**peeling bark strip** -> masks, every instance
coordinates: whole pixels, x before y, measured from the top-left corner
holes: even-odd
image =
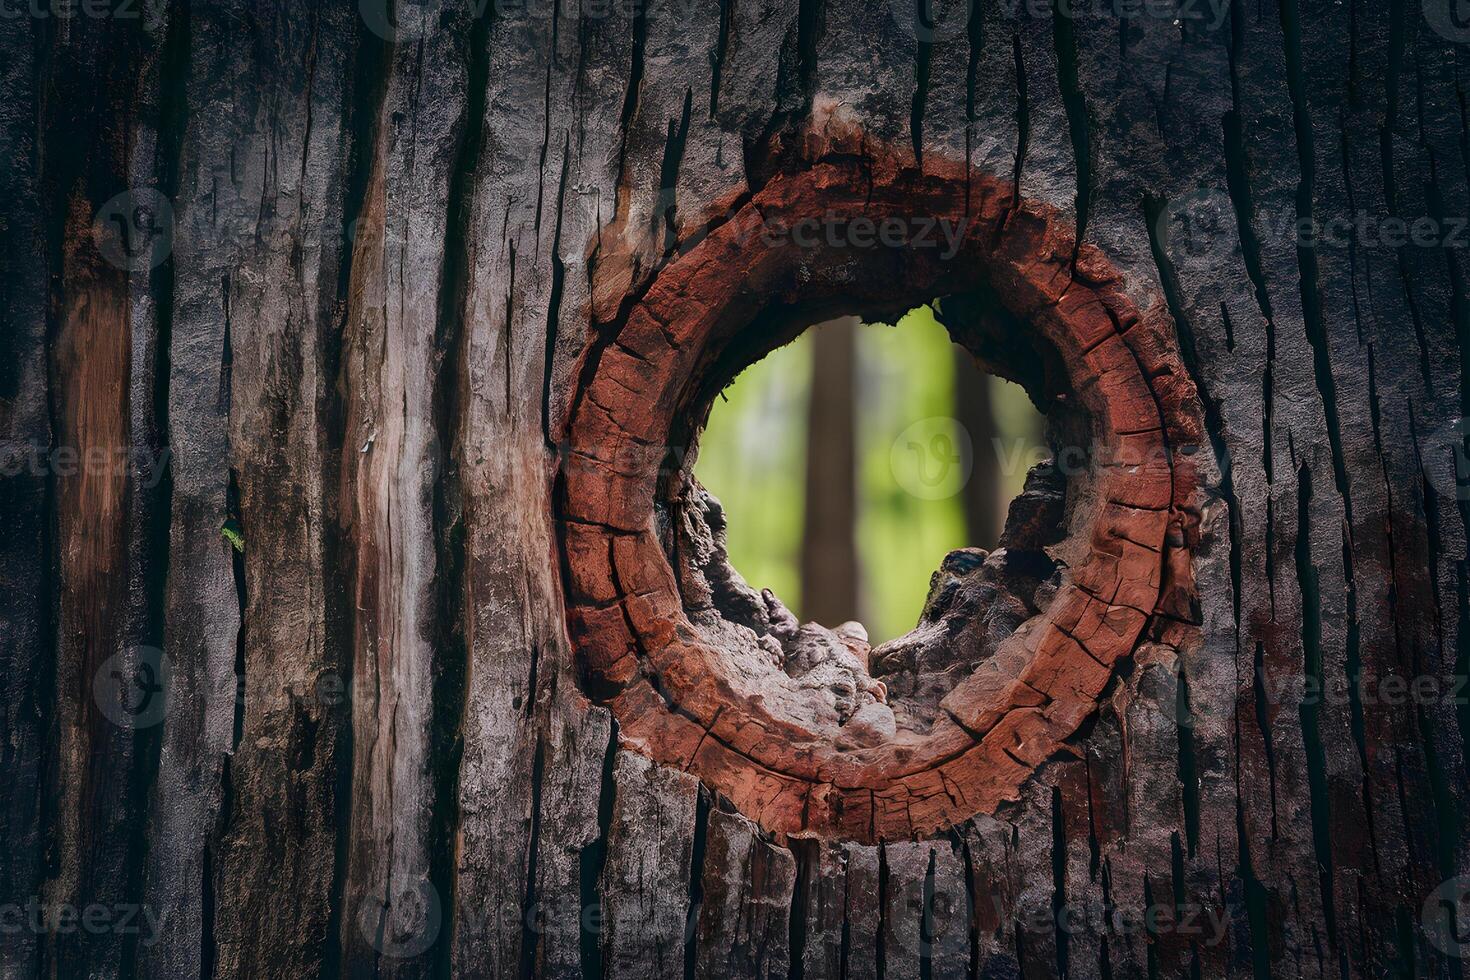
[[[107,699],[109,690],[126,696],[126,686],[110,678],[132,677],[139,668],[140,651],[129,642],[126,565],[129,543],[129,482],[124,468],[83,466],[76,474],[58,480],[59,639],[57,647],[58,749],[56,776],[62,845],[58,864],[44,890],[50,901],[65,902],[96,894],[124,894],[120,884],[106,879],[121,869],[129,808],[127,777],[135,758],[129,716],[117,710],[131,702]],[[125,273],[107,263],[93,246],[85,200],[71,201],[62,271],[69,293],[52,353],[54,376],[61,379],[55,422],[59,444],[76,448],[78,460],[126,458],[128,449],[129,310]],[[77,944],[58,938],[53,954],[64,969],[80,969],[90,961],[100,969],[117,967],[122,954],[105,939]],[[84,818],[93,808],[110,816],[99,825]]]
[[[615,711],[624,743],[667,765],[695,773],[769,830],[875,841],[928,835],[1012,800],[1037,766],[1059,753],[1077,754],[1067,741],[1090,716],[1117,663],[1130,657],[1152,616],[1188,615],[1190,549],[1198,540],[1197,480],[1189,455],[1202,436],[1201,407],[1180,362],[1171,319],[1160,297],[1140,311],[1100,250],[1075,244],[1070,224],[1045,207],[1016,199],[1010,182],[930,156],[923,170],[833,118],[803,137],[796,168],[778,175],[737,212],[663,268],[590,363],[571,416],[561,509],[571,631],[596,690]],[[943,712],[928,733],[850,751],[773,706],[757,682],[731,672],[688,618],[654,518],[666,452],[713,376],[740,369],[728,361],[732,343],[774,304],[783,304],[783,323],[800,325],[802,314],[896,309],[985,285],[1057,350],[1077,396],[1093,420],[1093,472],[1084,517],[1074,521],[1069,574],[1052,601],[941,701]],[[951,254],[912,240],[903,247],[839,248],[790,233],[809,223],[829,228],[888,218],[962,230]]]
[[[423,976],[432,964],[430,958],[398,955],[435,941],[442,917],[438,886],[430,881],[435,783],[431,765],[434,677],[442,669],[435,646],[436,583],[444,571],[437,567],[435,493],[441,480],[449,480],[433,407],[445,352],[439,342],[453,174],[465,123],[469,25],[453,4],[432,4],[410,11],[427,37],[420,44],[393,48],[385,92],[373,123],[374,143],[360,149],[372,158],[354,242],[349,307],[342,352],[346,431],[342,448],[343,520],[353,544],[352,824],[342,902],[343,969],[352,974]]]

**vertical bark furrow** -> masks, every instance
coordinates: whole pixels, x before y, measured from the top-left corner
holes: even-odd
[[[42,971],[119,974],[131,969],[137,935],[65,928],[63,909],[135,903],[139,892],[144,840],[143,815],[158,718],[164,709],[158,620],[160,495],[155,404],[158,336],[150,273],[167,250],[167,208],[156,188],[157,52],[163,40],[162,24],[95,19],[79,24],[37,24],[43,66],[35,78],[47,93],[33,108],[47,242],[31,261],[42,260],[50,279],[46,363],[48,411],[54,451],[48,460],[55,559],[49,568],[54,686],[45,807],[51,808],[47,881],[19,901],[44,949]]]
[[[1196,388],[1202,408],[1201,433],[1169,444],[1200,473],[1201,494],[1181,507],[1180,534],[1201,536],[1191,564],[1198,601],[1170,612],[1202,627],[1193,637],[1182,622],[1156,618],[1152,632],[1160,644],[1135,651],[1135,674],[1114,698],[1128,737],[1122,738],[1105,712],[1091,735],[1096,826],[1078,823],[1073,838],[1094,838],[1107,874],[1074,875],[1070,909],[1114,908],[1122,915],[1136,914],[1144,871],[1169,859],[1176,834],[1186,842],[1182,880],[1187,907],[1219,918],[1232,913],[1220,897],[1234,890],[1233,876],[1202,843],[1229,838],[1234,832],[1239,775],[1232,714],[1242,689],[1239,646],[1242,597],[1254,554],[1250,529],[1259,519],[1258,503],[1236,489],[1259,482],[1258,449],[1246,435],[1252,426],[1251,390],[1240,384],[1260,357],[1257,343],[1237,346],[1232,330],[1258,321],[1230,217],[1227,165],[1219,151],[1219,119],[1229,111],[1229,59],[1222,19],[1198,8],[1181,12],[1177,21],[1149,15],[1121,19],[1115,33],[1099,18],[1078,17],[1073,28],[1078,89],[1092,108],[1087,153],[1091,191],[1087,234],[1120,263],[1131,286],[1168,311],[1178,337],[1182,370]],[[1126,935],[1074,932],[1069,962],[1075,971],[1140,969],[1143,947]],[[1159,956],[1184,968],[1198,955],[1209,972],[1223,969],[1224,943],[1193,943],[1173,929],[1158,938]],[[1130,772],[1162,780],[1130,805]]]
[[[336,346],[348,152],[344,121],[352,47],[358,31],[354,4],[277,12],[246,6],[191,9],[191,119],[181,189],[197,203],[185,233],[194,240],[188,293],[177,306],[221,332],[228,323],[230,462],[238,475],[240,522],[250,537],[225,547],[243,548],[246,596],[243,691],[240,738],[228,760],[228,805],[214,858],[214,963],[217,974],[315,972],[333,956],[338,839],[344,817],[339,784],[348,751],[348,624],[340,616],[336,515],[341,432],[336,422],[331,350]],[[253,32],[254,45],[234,44],[241,31]]]
[[[0,973],[9,975],[846,977],[1455,975],[1459,961],[1437,895],[1470,866],[1465,674],[1470,661],[1465,415],[1470,408],[1470,153],[1464,31],[1435,5],[1225,0],[1214,4],[967,3],[963,0],[710,0],[676,4],[164,1],[82,9],[32,4],[0,37],[0,766]],[[1090,585],[1073,598],[1097,622],[1050,637],[1075,654],[1052,673],[1097,689],[1058,735],[1056,698],[998,716],[950,708],[934,762],[892,793],[816,767],[826,744],[749,718],[724,688],[682,701],[716,667],[673,656],[689,639],[659,607],[662,514],[617,514],[591,557],[618,571],[599,579],[568,546],[602,493],[573,468],[613,444],[676,443],[699,422],[676,408],[669,437],[621,416],[603,431],[578,428],[608,405],[597,378],[630,388],[693,353],[684,331],[705,312],[673,264],[690,258],[743,283],[723,305],[885,303],[919,283],[949,283],[917,249],[895,263],[890,297],[855,250],[844,280],[816,249],[768,271],[731,216],[765,222],[799,185],[814,213],[869,216],[921,206],[885,192],[894,175],[995,225],[1037,322],[1076,315],[1098,264],[1116,271],[1084,356],[1095,375],[1136,377],[1127,427],[1172,460],[1161,494],[1132,519],[1157,522],[1162,543],[1103,535],[1158,603]],[[613,652],[659,662],[658,722],[591,703],[581,617],[643,632]],[[977,803],[955,759],[994,728],[1008,740],[978,764],[1024,775]],[[64,927],[58,909],[138,904],[136,932]],[[1097,628],[1124,619],[1137,637],[1095,676]],[[770,833],[776,815],[804,824],[824,806],[839,815],[820,837]],[[747,762],[786,741],[794,775]],[[710,790],[712,758],[748,775]],[[1170,416],[1199,393],[1200,427]]]
[[[603,874],[603,903],[606,915],[603,941],[607,976],[612,980],[623,978],[682,978],[684,967],[685,932],[688,926],[688,888],[699,783],[693,776],[662,767],[641,756],[620,751],[613,772],[617,787],[608,839],[608,859]]]
[[[847,886],[846,851],[842,846],[831,842],[819,841],[810,843],[794,842],[804,867],[806,890],[796,898],[802,905],[800,911],[805,917],[802,947],[801,976],[809,980],[839,980],[843,972],[846,929]],[[792,951],[795,957],[797,944],[793,942]],[[793,975],[797,969],[793,960]]]
[[[478,10],[465,35],[466,78],[463,132],[449,174],[443,280],[435,330],[435,345],[440,361],[433,388],[433,428],[438,444],[434,447],[439,476],[432,489],[436,571],[432,711],[430,766],[434,788],[430,814],[429,885],[441,899],[441,920],[433,957],[435,974],[443,975],[451,968],[458,893],[456,866],[459,826],[458,787],[463,755],[463,730],[469,664],[465,603],[466,420],[469,397],[468,291],[474,250],[470,237],[482,155],[486,141],[485,124],[489,69],[488,44],[489,16]]]
[[[173,925],[140,953],[140,968],[166,973],[203,972],[214,957],[212,840],[226,796],[223,783],[228,754],[235,746],[246,691],[236,669],[243,608],[237,593],[238,552],[219,534],[237,504],[229,464],[228,311],[221,286],[236,244],[207,234],[214,193],[212,177],[200,178],[212,162],[197,147],[200,130],[214,124],[197,113],[204,87],[222,81],[221,66],[193,48],[216,27],[213,19],[182,7],[174,13],[172,27],[187,45],[180,73],[172,82],[184,116],[174,209],[176,223],[171,260],[171,319],[176,326],[170,339],[168,421],[172,492],[170,563],[165,614],[168,630],[164,651],[171,668],[171,711],[163,726],[157,779],[149,808],[150,845],[143,898]]]
[[[0,853],[0,902],[22,906],[39,891],[44,873],[43,857],[49,832],[45,819],[47,743],[56,706],[54,692],[55,637],[49,593],[54,552],[50,463],[54,442],[49,407],[47,268],[35,257],[48,255],[39,156],[36,67],[39,23],[0,33],[0,158],[8,162],[0,172],[0,198],[9,203],[0,213],[0,443],[6,447],[0,465],[0,513],[4,513],[8,531],[0,537],[0,753],[0,783],[6,787],[0,817],[8,845]],[[23,931],[0,945],[0,973],[21,977],[39,974],[42,935]]]
[[[460,763],[451,967],[465,976],[514,975],[520,967],[532,813],[532,758],[543,731],[551,758],[579,758],[581,740],[605,744],[601,721],[578,707],[565,675],[570,665],[554,578],[547,497],[556,460],[546,441],[557,441],[564,405],[544,400],[548,375],[554,392],[587,338],[574,329],[559,329],[548,344],[550,317],[567,324],[588,319],[589,289],[580,250],[610,213],[620,133],[608,100],[626,98],[631,24],[620,9],[530,5],[489,18],[483,128],[485,142],[466,237],[468,247],[464,323],[465,405],[462,425],[464,508],[464,612],[467,659]],[[561,969],[578,961],[578,915],[567,912],[566,879],[580,841],[596,836],[587,814],[596,814],[596,800],[571,795],[559,782],[542,786],[542,827],[554,818],[569,838],[541,833],[536,875],[556,888],[531,882],[548,917],[539,957]],[[581,175],[558,190],[541,188],[541,173]],[[559,290],[553,315],[553,282]]]
[[[927,961],[928,980],[966,980],[974,975],[975,964],[973,958],[971,927],[974,911],[967,884],[966,865],[963,850],[954,840],[939,839],[933,843],[930,869],[926,882],[922,957]]]
[[[882,845],[882,906],[880,963],[884,980],[918,980],[921,974],[923,947],[924,890],[929,870],[931,849],[928,842],[905,842]]]
[[[1270,376],[1266,485],[1272,487],[1265,534],[1270,607],[1252,629],[1252,640],[1262,641],[1262,701],[1271,726],[1276,810],[1273,825],[1298,856],[1310,848],[1310,865],[1316,865],[1316,849],[1303,832],[1312,826],[1308,807],[1290,801],[1308,795],[1311,767],[1289,720],[1301,715],[1304,702],[1321,716],[1334,803],[1333,846],[1344,848],[1336,867],[1359,865],[1363,853],[1353,831],[1364,827],[1356,754],[1351,748],[1349,712],[1317,691],[1307,692],[1299,631],[1293,636],[1264,628],[1265,621],[1301,622],[1301,590],[1278,587],[1282,568],[1296,568],[1291,516],[1299,510],[1291,485],[1280,479],[1305,461],[1316,485],[1330,485],[1337,474],[1316,361],[1310,344],[1300,345],[1283,340],[1299,321],[1304,338],[1312,312],[1303,305],[1308,294],[1288,288],[1317,257],[1297,248],[1296,217],[1317,213],[1301,206],[1302,173],[1289,162],[1306,160],[1298,146],[1303,134],[1297,123],[1312,124],[1306,107],[1293,101],[1294,82],[1287,68],[1287,32],[1275,30],[1282,18],[1237,12],[1244,22],[1232,47],[1238,93],[1234,105],[1244,122],[1245,142],[1269,138],[1286,163],[1269,166],[1257,150],[1246,163],[1260,244],[1261,275],[1271,302],[1265,337]],[[1321,580],[1324,675],[1338,685],[1345,676],[1345,611],[1339,528],[1343,519],[1342,495],[1319,494],[1308,514],[1312,527],[1295,529],[1312,537],[1310,560]],[[1312,908],[1318,875],[1297,857],[1296,894],[1313,926],[1325,921],[1326,911]],[[1282,956],[1313,942],[1307,922],[1289,921]],[[1278,888],[1264,856],[1253,865],[1269,888]],[[1275,462],[1294,457],[1296,448],[1305,450],[1289,470]],[[1334,882],[1333,894],[1340,897],[1351,890],[1346,881]],[[1326,49],[1326,38],[1313,38],[1311,50]],[[1301,962],[1317,963],[1316,953]],[[1262,72],[1275,72],[1268,82]],[[1309,399],[1302,411],[1300,397]]]
[[[1076,240],[1080,243],[1086,240],[1087,224],[1092,194],[1092,171],[1088,106],[1078,78],[1078,44],[1076,36],[1076,19],[1065,5],[1065,0],[1056,0],[1053,12],[1053,42],[1057,66],[1060,97],[1065,111],[1073,154],[1076,182],[1075,200]]]
[[[795,965],[801,953],[791,941],[790,914],[798,880],[797,862],[791,851],[769,840],[758,827],[740,815],[721,810],[716,803],[708,812],[707,846],[703,856],[701,898],[697,926],[691,931],[697,942],[693,976],[700,978],[747,978],[751,980],[771,980],[801,972]]]
[[[846,853],[845,908],[843,929],[842,976],[851,980],[876,980],[880,976],[881,936],[883,917],[881,856],[879,846],[847,844],[843,846]]]
[[[441,482],[452,479],[434,406],[447,352],[441,311],[452,308],[449,243],[465,202],[451,197],[465,134],[473,25],[448,6],[401,9],[398,32],[415,39],[391,47],[364,202],[357,226],[342,365],[346,423],[342,453],[343,517],[351,539],[354,596],[351,827],[342,910],[343,968],[349,972],[426,976],[433,961],[427,950],[438,938],[445,900],[431,878],[431,855],[438,846],[432,821],[436,783],[431,769],[439,629],[436,625],[441,531],[435,520],[435,497]]]
[[[559,978],[602,975],[597,940],[604,922],[597,884],[605,855],[607,826],[601,820],[611,821],[611,754],[615,753],[610,715],[602,709],[590,709],[558,692],[549,708],[545,769],[540,798],[540,820],[534,901],[526,913],[525,926],[534,933],[532,968],[534,975]],[[573,683],[568,671],[555,686],[560,693]]]

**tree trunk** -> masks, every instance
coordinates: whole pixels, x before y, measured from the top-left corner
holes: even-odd
[[[1003,471],[1000,451],[1004,448],[995,443],[998,436],[991,397],[989,379],[976,371],[973,359],[966,351],[956,348],[954,352],[955,394],[955,416],[970,438],[973,455],[973,471],[963,490],[962,502],[968,541],[980,547],[993,548],[998,542],[1001,530],[1002,486]]]
[[[857,500],[857,467],[855,379],[858,320],[849,317],[813,327],[812,368],[807,424],[803,535],[801,551],[801,615],[816,622],[833,626],[858,619],[859,559],[856,546]]]
[[[1289,0],[1205,5],[920,4],[851,0],[693,0],[672,5],[153,1],[25,12],[0,30],[0,820],[0,974],[7,976],[1301,976],[1460,975],[1465,932],[1470,557],[1463,416],[1470,414],[1465,38],[1441,5]],[[1037,471],[1001,534],[1009,559],[953,553],[938,574],[919,630],[884,647],[808,625],[740,582],[723,560],[718,509],[681,465],[712,398],[746,363],[810,323],[851,314],[878,320],[943,295],[954,338],[1047,405],[1056,466]],[[965,314],[999,302],[1007,320]]]

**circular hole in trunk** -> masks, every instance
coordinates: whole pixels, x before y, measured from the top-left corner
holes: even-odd
[[[831,738],[837,749],[849,750],[929,735],[944,697],[1057,593],[1064,559],[1051,551],[1067,536],[1067,477],[1054,458],[1060,445],[1086,445],[1087,421],[1057,384],[1064,376],[1056,352],[1010,318],[995,298],[983,292],[947,297],[896,319],[898,327],[861,323],[862,310],[793,335],[787,324],[801,320],[797,309],[775,310],[760,319],[768,338],[751,331],[738,354],[760,364],[788,355],[787,345],[806,345],[785,378],[774,378],[757,397],[774,395],[785,418],[767,419],[749,444],[723,447],[737,456],[723,461],[725,473],[751,466],[776,425],[787,430],[779,464],[798,468],[797,480],[787,473],[781,501],[748,499],[762,528],[774,531],[745,544],[762,569],[761,550],[795,565],[784,578],[800,582],[801,604],[786,604],[778,590],[747,581],[730,557],[737,529],[721,502],[695,475],[704,467],[700,446],[709,419],[721,411],[726,388],[714,385],[750,369],[732,357],[721,362],[692,405],[679,467],[665,480],[657,509],[685,612],[706,641],[725,652],[729,665],[784,719]],[[911,546],[923,536],[915,525],[908,539],[885,539],[889,553],[864,556],[859,527],[858,412],[872,403],[856,353],[860,330],[917,334],[927,326],[948,335],[966,362],[944,377],[917,380],[949,386],[986,384],[989,374],[1017,383],[1045,417],[1043,460],[1016,477],[1019,487],[993,540],[969,540],[960,496],[976,476],[976,453],[1001,449],[990,440],[980,443],[957,417],[952,395],[878,425],[888,444],[879,448],[887,493],[905,498],[916,524],[926,512],[950,523],[951,542],[916,572]],[[859,614],[859,582],[868,589],[915,587],[919,598],[905,628],[876,639]],[[889,561],[920,580],[906,584],[862,574],[863,557],[871,569]],[[995,480],[1003,467],[989,466],[986,478]],[[1011,459],[1011,466],[1026,455],[1024,444]]]

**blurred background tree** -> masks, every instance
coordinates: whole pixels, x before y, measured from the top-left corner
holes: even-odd
[[[695,475],[724,504],[728,517],[731,562],[754,587],[769,587],[803,617],[831,626],[852,618],[863,622],[875,644],[908,631],[918,619],[931,573],[948,550],[969,545],[993,548],[1010,498],[1018,493],[1042,443],[1042,419],[1020,387],[981,372],[925,306],[910,311],[894,326],[841,319],[818,325],[743,372],[716,403],[700,445]],[[968,478],[947,480],[936,492],[920,492],[895,463],[910,448],[921,453],[927,440],[952,434],[959,452],[968,437]]]
[[[801,617],[833,626],[859,617],[860,565],[857,546],[858,503],[856,389],[859,318],[850,317],[819,324],[809,330],[812,350],[806,419],[806,457],[800,575]]]

